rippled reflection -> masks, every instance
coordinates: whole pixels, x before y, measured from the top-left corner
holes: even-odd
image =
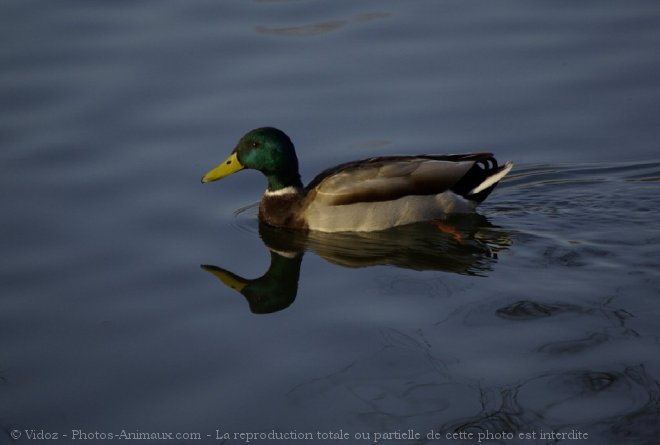
[[[464,431],[476,434],[488,432],[525,433],[535,432],[535,440],[530,443],[549,443],[553,433],[587,433],[592,440],[605,435],[629,439],[634,438],[632,443],[648,443],[658,431],[658,424],[649,422],[660,410],[658,395],[658,382],[650,377],[642,365],[627,366],[623,370],[581,371],[570,371],[548,374],[529,379],[511,388],[497,389],[481,389],[481,412],[473,417],[445,424],[439,428],[444,431]]]
[[[365,23],[389,17],[390,13],[376,12],[359,14],[349,19],[344,20],[328,21],[302,25],[281,27],[259,26],[256,27],[256,32],[260,34],[266,34],[276,36],[301,37],[314,36],[334,31],[351,24]]]
[[[569,312],[582,313],[587,310],[577,305],[561,303],[549,304],[526,300],[522,300],[496,310],[496,316],[510,320],[515,321],[532,320],[540,318],[548,317],[562,313],[571,313]]]
[[[447,433],[463,433],[483,436],[498,434],[530,434],[525,443],[538,444],[553,443],[558,434],[588,435],[592,443],[611,443],[603,438],[619,438],[621,443],[654,444],[660,429],[657,419],[660,412],[660,386],[643,364],[613,365],[590,369],[563,369],[528,373],[525,378],[502,385],[486,383],[487,379],[471,379],[453,371],[456,361],[450,357],[457,352],[442,348],[432,332],[417,331],[414,335],[389,329],[382,331],[382,348],[292,388],[288,393],[291,403],[310,409],[328,404],[342,406],[353,416],[374,430],[383,430],[395,425],[400,429],[413,428],[420,432],[435,431],[444,438]],[[484,443],[518,443],[505,440],[491,440]]]
[[[215,275],[224,284],[239,292],[247,299],[251,311],[255,313],[270,313],[284,309],[293,303],[297,294],[301,263],[305,251],[310,251],[332,263],[352,268],[386,265],[416,270],[430,270],[469,275],[486,275],[492,268],[499,251],[511,245],[511,239],[505,231],[490,224],[482,215],[461,215],[449,219],[445,222],[430,222],[397,227],[386,231],[357,233],[336,233],[306,232],[275,228],[260,223],[258,227],[260,237],[270,252],[270,267],[260,278],[246,279],[218,266],[202,265],[203,269]]]

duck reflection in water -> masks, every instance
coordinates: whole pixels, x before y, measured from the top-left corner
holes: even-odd
[[[442,222],[426,222],[397,227],[377,232],[347,232],[341,233],[307,232],[273,227],[263,223],[259,223],[259,233],[271,256],[270,266],[264,275],[255,279],[246,279],[220,267],[212,265],[201,265],[203,269],[213,274],[227,286],[239,292],[246,298],[253,313],[263,314],[276,312],[285,309],[293,303],[297,295],[301,264],[306,249],[332,263],[352,268],[386,265],[416,270],[433,270],[468,275],[485,276],[497,259],[497,253],[511,245],[511,239],[505,231],[490,224],[486,218],[478,214],[468,215],[457,215]]]

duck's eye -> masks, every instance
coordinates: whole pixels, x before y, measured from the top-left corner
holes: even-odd
[[[257,148],[261,145],[257,142],[255,141],[251,143],[251,145],[253,148]]]

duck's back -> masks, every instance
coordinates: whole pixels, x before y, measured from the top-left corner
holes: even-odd
[[[307,199],[306,217],[309,228],[324,231],[362,231],[379,230],[398,225],[437,218],[453,212],[470,212],[488,196],[498,182],[511,168],[510,163],[500,167],[489,152],[475,154],[453,155],[390,156],[374,158],[342,164],[321,173],[306,187]]]

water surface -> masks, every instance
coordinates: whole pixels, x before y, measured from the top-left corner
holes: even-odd
[[[307,443],[372,443],[375,433],[419,432],[420,440],[390,438],[379,443],[475,443],[469,439],[446,440],[446,433],[512,433],[517,438],[498,443],[555,443],[540,432],[586,432],[593,444],[655,444],[660,436],[659,299],[660,127],[657,123],[660,99],[660,9],[656,2],[482,2],[302,1],[105,3],[4,1],[0,6],[0,117],[2,289],[0,300],[0,438],[22,433],[16,443],[26,443],[29,429],[71,435],[72,431],[200,433],[200,443],[245,443],[245,439],[215,440],[216,432],[345,432],[351,440],[313,439]],[[259,227],[254,206],[266,184],[256,172],[245,172],[202,187],[200,175],[225,158],[243,132],[263,124],[282,127],[295,141],[305,181],[330,165],[371,155],[489,151],[517,165],[475,216],[451,218],[457,237],[428,222],[371,235],[305,236]],[[354,437],[369,432],[370,441]]]

